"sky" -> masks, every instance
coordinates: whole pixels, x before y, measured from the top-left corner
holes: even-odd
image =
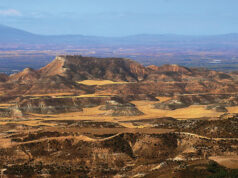
[[[140,34],[172,34],[195,35],[211,35],[231,33],[238,33],[238,0],[0,0],[0,24],[22,29],[33,33],[49,35],[70,34],[76,34],[102,36],[124,36]]]

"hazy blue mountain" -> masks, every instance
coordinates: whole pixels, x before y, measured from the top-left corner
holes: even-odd
[[[7,42],[19,42],[28,41],[29,39],[33,39],[38,37],[38,36],[25,31],[9,27],[1,25],[0,26],[0,43]]]
[[[150,45],[175,46],[184,46],[188,45],[193,46],[193,45],[198,46],[203,45],[203,47],[210,46],[228,45],[237,46],[238,44],[238,34],[231,34],[208,36],[192,36],[169,34],[157,35],[153,35],[143,34],[131,36],[121,37],[101,37],[95,36],[73,35],[39,35],[33,34],[25,31],[5,26],[0,25],[0,44],[6,43],[11,44],[11,43],[18,44],[26,44],[31,45],[29,44],[40,45],[79,45],[88,45],[92,46],[103,45],[110,46],[117,45],[133,45],[146,46]]]

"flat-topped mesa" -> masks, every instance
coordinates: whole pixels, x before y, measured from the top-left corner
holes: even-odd
[[[138,81],[143,80],[147,73],[147,69],[142,65],[136,62],[129,59],[117,58],[97,58],[93,57],[71,56],[57,56],[55,60],[46,66],[39,70],[42,76],[47,76],[60,75],[65,77],[74,81],[78,81],[82,80],[93,79],[120,81]]]

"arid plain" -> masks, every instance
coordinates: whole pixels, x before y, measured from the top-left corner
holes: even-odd
[[[209,70],[202,68],[188,68],[177,65],[151,66],[144,66],[130,59],[118,58],[102,58],[75,56],[58,56],[53,62],[38,70],[28,68],[20,72],[9,76],[4,74],[0,74],[0,87],[1,91],[0,100],[0,144],[0,167],[5,176],[14,177],[22,176],[27,177],[47,176],[52,177],[158,177],[198,177],[223,175],[236,176],[238,167],[238,74],[234,72],[221,72]]]

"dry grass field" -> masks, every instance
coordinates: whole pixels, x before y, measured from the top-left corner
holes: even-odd
[[[22,95],[25,96],[30,96],[35,97],[48,96],[60,96],[69,95],[73,95],[73,93],[51,93],[47,94],[43,94],[29,95]]]
[[[54,127],[56,128],[50,128],[49,131],[66,132],[78,132],[82,134],[86,134],[89,133],[98,135],[103,134],[109,134],[126,133],[138,133],[157,134],[168,133],[174,131],[173,129],[167,129],[149,128],[99,128],[101,129],[95,128],[79,128],[81,129],[75,128],[58,128]],[[47,132],[47,129],[46,130]]]
[[[208,158],[210,159],[225,167],[232,169],[238,169],[238,157],[237,155],[234,155],[230,156],[213,156]]]
[[[212,110],[206,110],[204,105],[193,105],[186,108],[183,108],[174,110],[170,110],[154,109],[153,106],[156,102],[144,101],[134,101],[133,104],[135,104],[139,110],[143,112],[145,115],[141,117],[151,118],[166,117],[173,117],[177,119],[188,119],[193,118],[212,117],[219,117],[222,113],[216,112]],[[161,98],[160,102],[167,99],[167,100],[170,98]]]
[[[0,104],[0,108],[7,108],[11,106],[13,106],[13,104]]]
[[[148,123],[142,126],[136,126],[131,123],[125,122],[120,122],[123,121],[133,120],[148,119],[152,119],[166,117],[172,117],[178,119],[191,119],[191,118],[195,119],[202,118],[216,118],[223,114],[222,112],[217,112],[213,110],[206,110],[204,105],[194,105],[184,108],[174,110],[170,110],[154,109],[153,104],[171,99],[170,97],[156,97],[161,101],[132,101],[131,103],[135,104],[138,109],[144,113],[144,115],[138,116],[118,116],[114,117],[110,116],[104,116],[105,111],[99,110],[100,106],[89,108],[83,108],[83,112],[77,112],[57,114],[37,114],[29,113],[26,117],[25,115],[25,120],[21,120],[5,118],[1,118],[0,124],[5,124],[10,122],[12,123],[25,124],[31,126],[36,126],[40,125],[49,126],[56,126],[52,123],[44,123],[41,121],[50,120],[83,120],[98,121],[102,121],[118,123],[123,126],[129,128],[148,128],[152,126]],[[48,95],[56,98],[65,97],[108,97],[105,95],[89,94],[85,95],[73,96],[68,93],[58,93],[57,95],[53,94]],[[234,107],[227,107],[229,113],[238,113],[238,106]],[[0,108],[6,108],[12,105],[10,104],[0,104]],[[39,98],[42,95],[38,95]]]
[[[158,102],[163,102],[171,99],[171,97],[155,97],[160,101]]]
[[[211,118],[216,118],[220,116],[225,113],[219,112],[212,110],[206,110],[204,105],[193,105],[189,107],[175,110],[169,110],[153,109],[153,105],[157,101],[133,101],[132,103],[136,105],[138,109],[144,113],[144,115],[138,116],[116,116],[118,117],[106,116],[104,115],[105,111],[99,110],[100,106],[89,108],[84,108],[82,112],[77,112],[57,114],[52,115],[48,114],[34,114],[32,113],[27,116],[25,120],[20,120],[12,119],[11,123],[23,124],[31,126],[37,126],[42,125],[52,127],[57,126],[56,123],[44,123],[41,121],[52,120],[74,120],[76,121],[85,120],[103,122],[113,122],[130,129],[139,129],[149,128],[153,126],[145,122],[145,125],[136,126],[131,123],[122,121],[134,120],[147,119],[152,119],[166,117],[172,117],[178,119],[189,119],[194,118],[192,119],[206,118],[210,117]],[[230,113],[238,113],[238,107],[229,107],[228,109]],[[5,124],[9,123],[9,118],[1,118],[0,124]],[[161,98],[162,101],[167,98]]]
[[[42,97],[47,97],[45,96],[54,97],[52,98],[57,97],[63,96],[61,97],[66,96],[71,96],[74,94],[72,93],[50,93],[48,94],[37,94],[33,95],[35,94],[31,95],[22,95],[25,97],[31,97],[31,99],[38,99]]]
[[[1,148],[9,148],[13,146],[13,142],[12,144],[11,139],[3,138],[0,137],[0,144]]]
[[[153,104],[157,102],[155,101],[133,101],[132,103],[136,105],[138,109],[144,113],[144,115],[138,116],[119,116],[115,117],[109,116],[105,116],[104,113],[105,111],[99,109],[100,106],[89,108],[84,108],[82,112],[65,113],[54,115],[32,114],[28,116],[30,120],[26,121],[19,121],[18,123],[26,124],[32,126],[42,124],[41,121],[46,120],[84,120],[99,121],[114,122],[118,123],[123,126],[129,128],[143,128],[150,127],[150,125],[139,126],[137,127],[130,123],[121,123],[120,121],[136,120],[141,119],[150,119],[164,117],[173,117],[177,119],[203,118],[204,117],[219,117],[222,113],[216,112],[212,110],[206,110],[204,105],[193,105],[189,107],[175,110],[166,110],[154,109]],[[50,127],[53,124],[49,124]],[[166,98],[161,98],[162,100]],[[44,123],[44,125],[48,125],[46,124]]]
[[[87,85],[91,85],[89,86],[94,85],[101,85],[116,84],[124,84],[133,83],[131,82],[116,82],[109,80],[86,80],[82,81],[76,83]]]
[[[61,96],[63,95],[52,96],[52,98],[80,98],[95,97],[107,97],[112,95],[108,95],[94,94],[83,94],[85,95],[72,96],[68,95],[70,96]]]
[[[231,113],[238,113],[238,106],[235,106],[231,107],[227,107],[228,112]]]
[[[101,94],[89,94],[79,95],[75,95],[72,93],[59,93],[55,94],[51,93],[53,94],[49,94],[35,95],[31,95],[31,99],[39,99],[43,97],[47,97],[48,96],[54,98],[80,98],[95,97],[106,97],[111,96],[113,95]],[[1,108],[1,104],[0,106]]]

